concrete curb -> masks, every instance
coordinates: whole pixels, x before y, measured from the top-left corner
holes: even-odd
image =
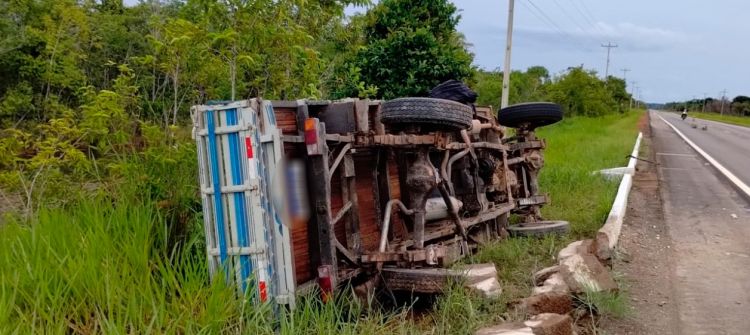
[[[659,115],[657,115],[660,119],[673,129],[677,135],[681,137],[684,141],[696,151],[733,184],[737,188],[742,192],[743,192],[746,197],[750,198],[750,186],[749,186],[743,182],[731,172],[707,153],[699,147],[668,121]]]
[[[639,132],[632,154],[627,167],[627,172],[624,174],[619,186],[617,194],[605,223],[599,230],[596,237],[597,249],[597,253],[599,257],[603,256],[599,252],[606,244],[607,248],[606,253],[614,249],[618,241],[627,207],[627,202],[630,190],[632,186],[632,180],[636,164],[640,146],[643,134]]]

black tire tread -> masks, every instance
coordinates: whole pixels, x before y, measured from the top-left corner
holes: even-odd
[[[567,221],[541,221],[539,222],[522,224],[510,225],[507,229],[511,236],[518,237],[541,237],[553,234],[563,235],[569,232],[570,226]]]
[[[407,98],[400,98],[384,102],[381,108],[381,122],[385,124],[414,124],[412,123],[446,126],[462,129],[467,129],[471,127],[473,116],[473,110],[470,106],[457,102],[449,100],[432,98],[426,98],[411,97]]]
[[[497,117],[498,121],[501,125],[513,128],[517,128],[523,124],[528,123],[534,128],[549,125],[558,122],[563,119],[563,113],[561,107],[557,104],[546,102],[533,102],[531,103],[523,103],[509,106],[500,110]]]

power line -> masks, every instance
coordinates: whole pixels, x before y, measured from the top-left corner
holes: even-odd
[[[582,10],[576,5],[575,1],[572,1],[570,2],[576,10],[584,19],[586,21],[592,26],[596,27],[596,26]]]
[[[581,1],[580,2],[580,3],[582,7],[584,12],[590,17],[592,21],[598,22],[594,16],[593,16],[588,8],[585,4],[585,2]]]
[[[563,6],[561,6],[559,2],[556,0],[554,0],[555,5],[560,9],[563,14],[567,17],[576,25],[580,28],[582,32],[586,32],[586,28],[585,28],[571,15],[565,10]]]
[[[536,16],[541,20],[545,22],[552,27],[560,34],[565,36],[572,42],[579,45],[580,47],[585,48],[582,44],[571,35],[563,29],[553,20],[540,8],[534,3],[530,0],[526,1],[533,7],[529,7],[525,2],[520,2],[525,6]]]
[[[617,48],[618,46],[619,45],[614,45],[610,42],[609,41],[607,45],[602,44],[601,46],[605,48],[607,48],[607,55],[606,66],[605,75],[604,79],[606,80],[608,76],[608,71],[610,63],[610,52],[612,48]]]
[[[608,37],[609,34],[600,27],[597,22],[599,21],[594,18],[594,17],[585,13],[576,3],[576,1],[572,1],[569,3],[571,3],[576,11],[596,30],[607,37]],[[583,5],[583,3],[580,4]]]

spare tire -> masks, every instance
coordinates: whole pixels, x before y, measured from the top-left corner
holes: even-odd
[[[556,123],[563,119],[563,113],[561,107],[557,104],[545,102],[534,102],[532,103],[523,103],[514,105],[501,109],[498,113],[498,121],[501,125],[513,128],[517,128],[524,124],[528,124],[532,128],[544,126]]]
[[[450,100],[460,102],[466,104],[472,104],[476,102],[478,95],[462,82],[455,80],[448,80],[433,88],[429,93],[429,98],[434,98]]]
[[[510,225],[507,229],[511,236],[518,237],[542,237],[553,234],[559,235],[563,235],[569,232],[570,226],[567,221],[538,221],[540,222],[528,223],[523,223],[514,225]]]
[[[467,129],[471,127],[473,116],[473,110],[471,107],[461,103],[449,100],[432,98],[409,97],[391,100],[384,103],[381,108],[381,122],[390,125],[399,125],[422,124],[443,126],[460,129]]]

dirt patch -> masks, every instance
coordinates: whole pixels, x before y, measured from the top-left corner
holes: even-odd
[[[601,321],[601,328],[608,334],[677,334],[678,321],[676,307],[673,300],[672,273],[673,256],[672,244],[667,229],[659,187],[658,171],[656,165],[646,162],[638,162],[632,190],[629,197],[628,208],[620,239],[619,254],[613,266],[616,275],[621,277],[630,301],[631,312],[629,316],[621,319],[605,318]],[[649,161],[656,162],[655,154],[652,148],[652,138],[648,118],[646,114],[639,124],[643,134],[641,156]]]

